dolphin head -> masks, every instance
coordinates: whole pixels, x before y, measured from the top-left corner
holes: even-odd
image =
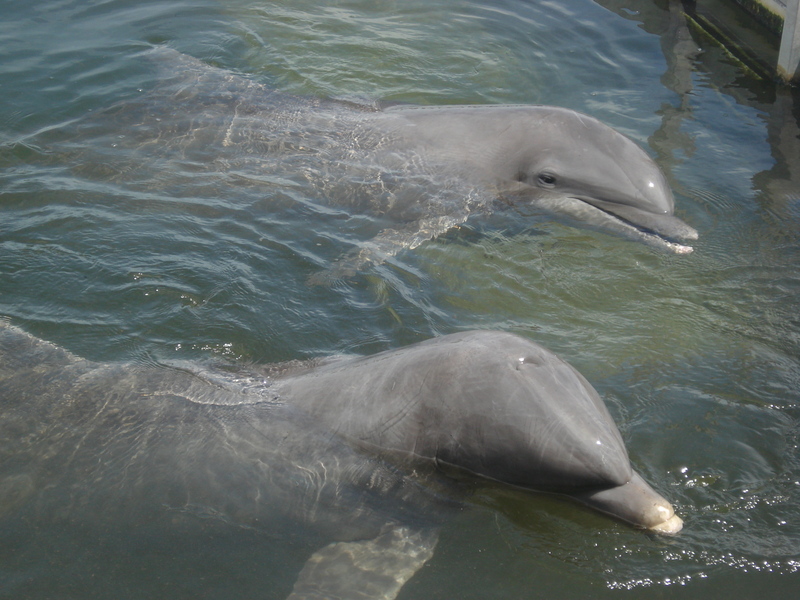
[[[674,215],[674,198],[663,173],[646,152],[630,139],[594,118],[568,109],[553,107],[531,107],[517,117],[520,124],[512,146],[506,146],[506,151],[495,154],[495,170],[503,173],[507,184],[501,186],[502,194],[511,199],[518,208],[523,208],[526,200],[537,206],[559,212],[600,229],[619,233],[677,253],[691,252],[691,248],[677,242],[697,239],[697,232]]]
[[[640,527],[667,533],[680,529],[680,518],[674,517],[673,507],[633,472],[622,438],[598,393],[574,368],[547,350],[519,336],[497,331],[473,331],[446,336],[366,358],[334,364],[280,383],[279,394],[315,416],[340,435],[369,450],[415,463],[422,461],[525,489],[561,493]]]
[[[430,401],[420,409],[423,438],[415,440],[415,451],[432,455],[439,462],[456,466],[490,479],[527,489],[568,493],[621,486],[631,479],[632,472],[626,448],[616,426],[597,392],[573,367],[548,350],[523,338],[508,333],[477,331],[443,337],[434,363],[434,354],[427,358],[445,375],[446,387],[426,396]]]
[[[419,357],[425,359],[427,378],[414,387],[417,411],[413,420],[413,452],[502,483],[526,489],[561,493],[619,519],[654,532],[671,534],[680,531],[682,523],[670,504],[633,470],[622,438],[602,399],[587,380],[573,367],[548,350],[524,338],[508,333],[493,331],[473,331],[447,336],[418,345]]]

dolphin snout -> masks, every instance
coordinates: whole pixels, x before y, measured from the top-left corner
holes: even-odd
[[[619,219],[632,226],[644,231],[650,232],[670,241],[698,240],[698,232],[679,218],[668,212],[660,213],[652,212],[626,204],[589,197],[581,197],[579,199]]]
[[[632,478],[623,485],[594,492],[573,495],[577,500],[605,513],[636,526],[661,534],[676,534],[682,529],[683,523],[682,519],[676,515],[671,504],[660,495],[634,471]]]

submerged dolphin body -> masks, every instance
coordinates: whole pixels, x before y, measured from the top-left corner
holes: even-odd
[[[435,237],[474,215],[512,206],[523,216],[539,211],[565,216],[570,222],[638,240],[670,252],[685,253],[692,249],[679,241],[697,239],[697,232],[674,216],[674,201],[664,175],[636,143],[590,116],[563,108],[544,106],[513,106],[387,107],[342,101],[309,99],[282,94],[229,71],[215,68],[168,48],[159,47],[143,53],[158,69],[158,86],[76,125],[72,145],[82,155],[73,159],[85,171],[182,197],[231,194],[236,186],[253,185],[296,198],[297,185],[306,188],[302,196],[352,214],[372,216],[381,228],[321,276],[320,280],[344,276]]]
[[[275,544],[302,531],[315,531],[321,546],[305,563],[288,598],[391,599],[433,553],[438,522],[476,486],[500,484],[563,494],[641,528],[663,533],[676,533],[682,525],[669,504],[632,470],[621,437],[597,393],[577,371],[548,351],[518,336],[489,330],[455,334],[368,357],[331,360],[311,365],[278,366],[246,374],[181,366],[165,367],[101,364],[85,360],[0,323],[0,544],[8,555],[26,565],[36,556],[35,539],[44,537],[49,544],[72,528],[79,531],[63,551],[38,549],[57,563],[49,569],[33,562],[41,577],[58,569],[67,556],[75,556],[81,569],[92,569],[85,556],[92,546],[134,547],[138,556],[165,551],[157,541],[173,530],[215,532],[218,537],[284,531]],[[16,595],[32,594],[25,576],[14,577]],[[116,542],[106,541],[110,531],[121,531]]]

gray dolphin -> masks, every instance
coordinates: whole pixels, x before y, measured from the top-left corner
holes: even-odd
[[[568,109],[549,106],[472,106],[412,107],[302,98],[283,94],[230,71],[216,68],[162,46],[142,54],[158,69],[158,83],[153,89],[69,127],[62,145],[81,154],[70,159],[82,172],[117,178],[128,185],[171,190],[178,197],[230,194],[235,186],[259,186],[293,194],[295,186],[307,186],[305,195],[337,209],[374,216],[381,229],[317,278],[321,281],[351,274],[371,263],[379,263],[403,249],[413,248],[475,215],[511,207],[524,216],[538,210],[565,216],[570,222],[631,238],[671,252],[686,253],[692,249],[680,241],[697,239],[697,232],[674,216],[674,199],[662,172],[646,153],[630,139],[592,117]]]
[[[550,106],[468,106],[464,107],[394,108],[385,112],[392,117],[398,117],[400,122],[393,125],[399,136],[425,154],[463,164],[466,171],[496,187],[499,194],[514,203],[529,203],[577,217],[588,223],[623,233],[629,230],[631,236],[678,253],[686,253],[691,249],[668,240],[697,239],[697,232],[674,216],[674,199],[663,173],[644,151],[628,138],[594,118],[569,109]],[[609,220],[585,207],[579,210],[571,200],[583,202],[620,222],[616,227]]]
[[[108,546],[109,531],[122,531],[116,544],[133,545],[138,553],[159,552],[159,539],[173,530],[213,529],[220,536],[254,531],[315,532],[321,542],[302,568],[288,598],[391,599],[433,553],[440,521],[478,485],[503,485],[563,494],[638,527],[661,533],[677,533],[683,524],[670,505],[632,470],[622,439],[598,394],[577,371],[544,348],[508,332],[476,331],[450,335],[368,357],[349,357],[247,370],[199,368],[184,364],[154,366],[96,363],[82,359],[11,326],[0,324],[0,543],[8,557],[19,557],[26,566],[36,555],[36,539],[52,544],[76,528],[65,550],[38,549],[39,554],[75,556],[84,565],[90,548]],[[15,593],[24,596],[26,577],[19,576]]]
[[[594,118],[569,109],[551,106],[458,106],[424,107],[394,106],[371,115],[362,124],[382,133],[374,160],[392,170],[409,172],[409,162],[446,173],[483,191],[479,195],[465,193],[461,203],[444,202],[449,211],[432,210],[397,229],[387,229],[329,270],[325,277],[348,275],[367,263],[379,261],[404,247],[413,247],[444,232],[477,212],[488,213],[500,206],[513,208],[523,214],[533,209],[567,217],[571,222],[632,239],[662,250],[680,254],[690,253],[693,249],[681,241],[698,239],[698,232],[674,215],[674,197],[662,172],[645,151],[627,137]],[[410,211],[403,201],[393,198],[393,212]]]

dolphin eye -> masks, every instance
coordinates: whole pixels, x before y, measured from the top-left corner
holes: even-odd
[[[555,185],[557,180],[555,176],[549,173],[540,173],[537,178],[539,183],[544,186],[551,187]]]

